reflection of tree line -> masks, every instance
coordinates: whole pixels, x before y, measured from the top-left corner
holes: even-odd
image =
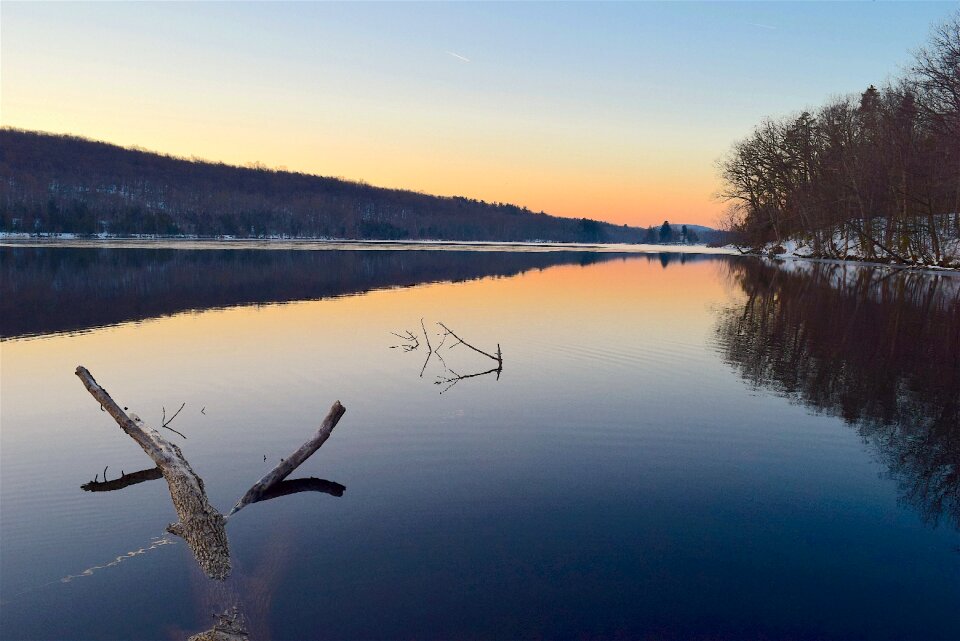
[[[588,252],[510,252],[373,250],[367,251],[182,250],[17,247],[0,249],[0,338],[83,329],[167,315],[183,311],[322,298],[360,293],[373,289],[409,286],[431,282],[468,280],[491,276],[512,276],[530,270],[568,264],[586,265],[625,257],[621,254]],[[665,267],[676,256],[687,262],[694,257],[680,254],[649,254],[646,260],[660,260]]]
[[[811,263],[803,273],[787,271],[771,264],[746,259],[729,263],[730,278],[746,293],[746,302],[721,312],[716,333],[726,359],[750,383],[769,388],[823,412],[843,418],[878,450],[900,485],[904,500],[920,511],[926,521],[935,525],[942,515],[960,529],[960,289],[951,277]]]

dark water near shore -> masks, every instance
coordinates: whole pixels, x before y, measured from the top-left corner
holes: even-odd
[[[0,247],[0,636],[4,639],[181,639],[212,626],[212,614],[238,605],[255,639],[521,638],[958,639],[960,631],[960,277],[884,269],[708,255],[495,251],[218,251]],[[147,472],[125,487],[81,484],[152,468],[142,451],[98,408],[72,372],[83,363],[118,400],[152,424],[187,403],[172,425],[189,437],[176,440],[204,482],[212,503],[224,512],[262,475],[312,433],[334,399],[348,410],[327,444],[294,475],[321,479],[343,492],[300,492],[249,506],[227,524],[235,572],[224,585],[205,578],[182,540],[163,532],[176,517],[164,482]],[[490,369],[489,359],[458,346],[428,358],[420,318],[437,348],[440,321],[481,349],[503,348],[504,371],[457,379]],[[408,330],[420,335],[417,349],[395,336]]]

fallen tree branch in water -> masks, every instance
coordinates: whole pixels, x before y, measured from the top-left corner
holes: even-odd
[[[100,386],[86,368],[78,366],[75,373],[100,405],[158,466],[153,470],[145,470],[108,481],[99,482],[95,480],[81,487],[88,491],[107,491],[161,476],[166,479],[171,498],[180,521],[167,526],[167,532],[184,538],[204,572],[212,579],[224,580],[231,572],[230,554],[225,528],[227,518],[209,503],[202,480],[193,470],[178,447],[168,441],[156,430],[145,425],[139,417],[120,407],[104,388]],[[251,503],[303,491],[317,491],[341,497],[345,487],[337,483],[316,478],[298,479],[284,482],[285,478],[324,444],[346,409],[336,400],[316,433],[305,443],[249,489],[231,511],[231,515]]]
[[[422,379],[431,358],[435,355],[445,371],[444,375],[438,376],[434,384],[445,386],[441,394],[447,391],[460,381],[465,379],[495,374],[498,381],[503,369],[503,361],[501,349],[498,342],[495,355],[483,350],[467,342],[443,323],[437,323],[443,331],[439,334],[440,339],[435,348],[431,342],[422,317],[420,321],[427,348],[427,355],[421,368],[420,376]],[[464,375],[459,373],[448,366],[441,352],[449,337],[454,343],[446,347],[449,351],[460,344],[494,361],[496,366],[487,370]],[[390,346],[392,348],[401,347],[404,352],[414,351],[420,347],[419,337],[408,330],[403,334],[390,332],[395,336],[405,340],[406,344]]]
[[[264,499],[263,495],[275,485],[283,480],[323,445],[346,410],[339,401],[335,401],[314,436],[302,445],[288,457],[284,459],[272,470],[251,487],[247,492],[237,503],[227,516],[231,516],[247,505]]]
[[[209,502],[201,479],[193,470],[178,447],[168,441],[156,430],[146,426],[136,414],[128,415],[96,381],[85,367],[79,365],[75,372],[89,392],[114,419],[123,431],[131,437],[156,464],[167,482],[172,502],[181,522],[167,526],[168,531],[183,538],[191,549],[197,561],[206,574],[212,578],[223,580],[229,575],[231,569],[229,549],[225,529],[225,518]]]

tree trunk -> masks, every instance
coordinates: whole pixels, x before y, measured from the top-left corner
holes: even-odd
[[[193,470],[176,445],[169,442],[155,430],[145,425],[137,415],[126,413],[96,381],[86,368],[79,366],[75,372],[89,392],[114,419],[123,431],[133,438],[158,467],[167,482],[171,498],[180,521],[167,527],[168,531],[183,538],[191,549],[199,565],[209,577],[223,581],[229,575],[231,570],[230,556],[223,515],[210,504],[206,495],[202,480]]]

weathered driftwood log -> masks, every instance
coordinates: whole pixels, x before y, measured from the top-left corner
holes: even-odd
[[[162,478],[162,471],[157,466],[146,470],[125,474],[113,480],[107,481],[106,478],[102,481],[91,481],[80,486],[84,491],[97,492],[112,491],[122,489],[129,486],[143,482]]]
[[[83,366],[78,366],[76,373],[90,393],[130,437],[134,439],[158,467],[153,470],[145,470],[108,482],[100,483],[95,481],[82,486],[84,490],[97,491],[116,489],[162,475],[167,482],[173,504],[180,521],[167,527],[168,532],[184,538],[204,572],[212,579],[224,580],[231,572],[229,547],[225,530],[226,518],[209,503],[202,480],[193,470],[178,447],[168,441],[156,430],[145,425],[140,418],[120,407]],[[338,400],[332,407],[314,436],[254,485],[238,502],[230,514],[253,502],[304,491],[319,491],[341,497],[345,488],[340,484],[316,478],[297,479],[284,482],[285,478],[316,451],[329,437],[345,410]],[[210,633],[231,632],[215,627]],[[239,638],[220,635],[208,638]]]
[[[247,505],[262,500],[265,493],[285,478],[314,453],[328,439],[334,428],[346,410],[339,401],[335,402],[312,438],[307,441],[288,457],[284,459],[272,470],[251,487],[247,492],[237,503],[227,516],[231,516]]]
[[[123,431],[135,440],[161,471],[168,485],[172,501],[181,522],[167,526],[168,532],[184,538],[204,572],[213,579],[224,580],[231,571],[230,556],[223,515],[212,506],[207,499],[202,480],[193,470],[178,447],[165,439],[156,430],[146,426],[138,416],[126,413],[96,381],[86,368],[79,366],[75,372],[89,392],[114,419]]]

